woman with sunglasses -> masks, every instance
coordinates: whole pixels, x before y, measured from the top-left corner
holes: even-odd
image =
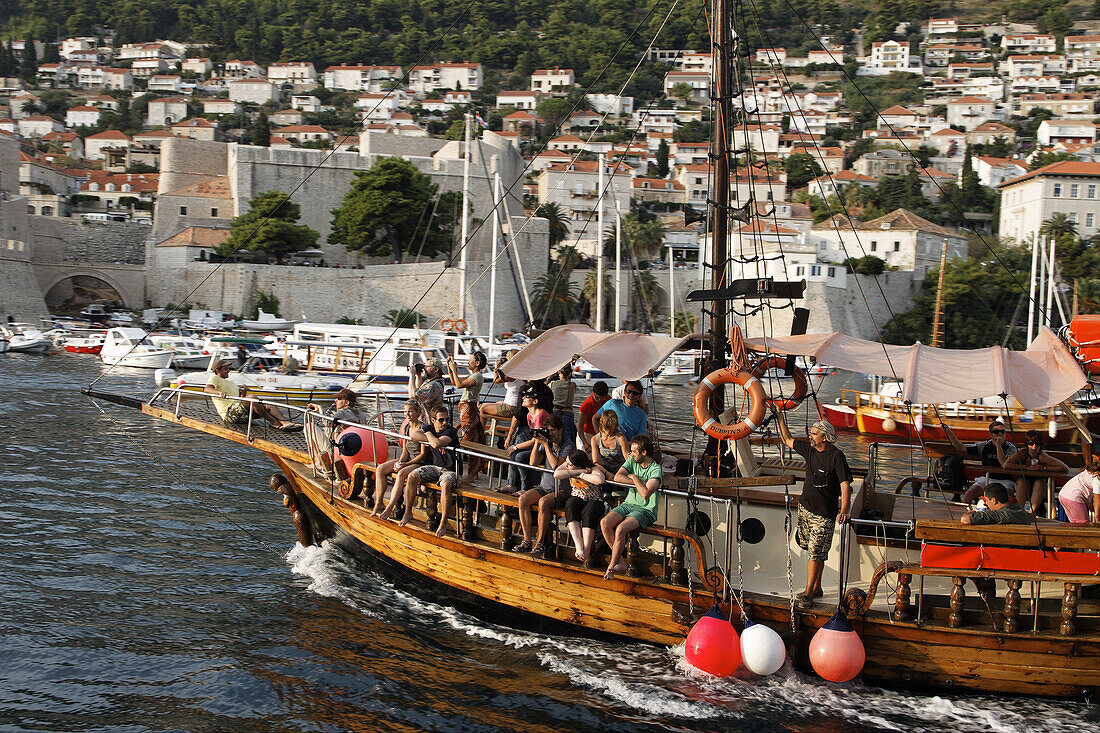
[[[479,400],[484,378],[483,371],[488,363],[484,352],[478,351],[471,354],[468,361],[468,376],[458,376],[456,363],[453,357],[447,360],[448,376],[453,386],[463,390],[458,404],[460,421],[458,432],[459,438],[466,443],[485,444],[485,432],[479,408]],[[467,482],[476,480],[483,467],[482,459],[470,456],[467,460],[467,473],[461,478]]]
[[[1030,469],[1039,469],[1054,472],[1067,471],[1068,467],[1061,461],[1047,454],[1043,449],[1043,441],[1041,433],[1033,429],[1026,432],[1026,448],[1013,454],[1002,464],[1004,468],[1022,467]],[[1030,485],[1031,514],[1037,515],[1046,498],[1047,478],[1021,475],[1016,480],[1016,501],[1022,508],[1028,499]]]
[[[400,442],[398,457],[392,460],[387,460],[375,469],[375,490],[373,507],[370,516],[377,516],[382,513],[384,506],[384,494],[387,483],[386,478],[392,474],[395,479],[394,496],[398,493],[408,474],[419,468],[429,455],[427,447],[402,438]],[[404,419],[398,433],[416,440],[423,440],[426,416],[418,402],[409,399],[403,407]]]

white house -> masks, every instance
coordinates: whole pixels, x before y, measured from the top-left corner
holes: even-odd
[[[496,97],[496,108],[511,107],[517,110],[534,111],[538,104],[540,97],[540,93],[531,91],[499,91]]]
[[[1097,125],[1090,120],[1070,119],[1049,119],[1041,122],[1037,130],[1036,139],[1041,145],[1052,145],[1056,143],[1090,143],[1097,140]]]
[[[595,161],[572,161],[548,164],[538,175],[538,203],[556,203],[571,221],[579,222],[591,220],[585,236],[594,240],[600,236],[596,223],[596,213],[600,197],[599,182],[599,163]],[[604,181],[605,187],[603,194],[606,220],[612,222],[616,205],[625,213],[630,211],[631,177],[625,167],[614,167],[605,161]],[[575,235],[580,233],[581,227],[573,226],[570,232]]]
[[[176,75],[155,75],[149,79],[147,87],[148,91],[152,92],[179,93],[183,89],[181,76]]]
[[[228,81],[229,99],[236,102],[261,105],[271,102],[279,102],[280,94],[278,87],[267,79],[253,78],[241,78]]]
[[[1054,113],[1056,117],[1071,117],[1089,119],[1093,118],[1093,95],[1085,93],[1044,93],[1039,92],[1021,94],[1013,107],[1013,113],[1026,117],[1034,108],[1047,109]]]
[[[335,65],[326,68],[321,77],[323,86],[329,89],[348,91],[359,91],[375,93],[386,91],[383,87],[394,84],[402,78],[402,69],[398,66]]]
[[[1023,243],[1033,241],[1045,221],[1057,213],[1065,214],[1077,225],[1077,235],[1086,240],[1100,232],[1100,162],[1061,161],[1043,167],[1001,184],[998,190],[1001,196],[999,233],[1001,237]]]
[[[926,30],[926,38],[929,43],[952,42],[956,39],[959,32],[959,25],[957,16],[949,18],[930,18],[927,23]]]
[[[554,68],[536,70],[531,76],[530,91],[545,94],[564,94],[575,85],[575,77],[573,69],[565,69]]]
[[[838,172],[824,175],[810,181],[807,187],[809,195],[827,199],[831,196],[838,196],[844,192],[849,186],[854,185],[860,188],[873,188],[878,185],[879,179],[867,175],[847,168]]]
[[[231,114],[239,114],[243,109],[241,105],[231,100],[218,98],[203,100],[203,114],[217,116]]]
[[[1007,73],[1008,78],[1043,76],[1048,75],[1061,75],[1065,73],[1067,68],[1066,57],[1062,55],[1052,54],[1041,54],[1039,55],[1016,55],[1010,56],[1001,63],[1001,74]]]
[[[479,90],[483,84],[483,71],[480,63],[438,63],[433,65],[414,66],[408,75],[408,86],[410,90],[419,95],[430,94],[443,89],[468,90]]]
[[[1023,175],[1027,172],[1028,167],[1023,161],[1011,159],[999,158],[991,156],[973,156],[972,161],[973,168],[981,184],[988,187],[995,188],[1005,181],[1013,179]]]
[[[873,69],[893,71],[903,71],[910,68],[910,48],[908,42],[900,42],[892,40],[885,41],[873,43],[871,55],[868,66]]]
[[[673,89],[680,84],[685,84],[691,89],[688,99],[699,103],[707,103],[710,98],[710,74],[706,72],[694,71],[674,71],[667,72],[664,80],[663,91],[666,96],[673,97]]]
[[[1094,72],[1100,71],[1100,35],[1080,35],[1076,36],[1066,36],[1064,40],[1068,70],[1073,73]]]
[[[90,160],[105,160],[109,151],[125,152],[131,148],[131,138],[118,130],[107,130],[97,134],[89,136],[85,139],[85,157]]]
[[[986,121],[997,118],[996,105],[992,100],[979,97],[967,96],[952,100],[947,103],[947,121],[950,126],[963,129],[968,131],[974,129]]]
[[[226,78],[233,79],[258,78],[264,76],[264,70],[261,66],[250,60],[233,59],[225,62],[223,73]]]
[[[209,58],[203,57],[193,57],[183,60],[181,67],[181,71],[193,73],[201,77],[204,77],[210,74],[214,68],[213,62]]]
[[[285,139],[295,141],[299,143],[314,141],[320,141],[326,144],[330,144],[334,137],[333,133],[318,125],[293,125],[274,129],[273,133]]]
[[[306,113],[315,113],[324,111],[324,107],[318,97],[311,95],[292,95],[290,105],[293,108]]]
[[[132,75],[130,69],[121,69],[99,66],[83,67],[77,67],[77,86],[81,88],[102,88],[127,90],[133,87]]]
[[[161,58],[143,58],[134,60],[131,65],[130,70],[133,77],[138,78],[148,78],[162,74],[169,70],[169,66],[165,60]]]
[[[66,111],[66,118],[65,125],[69,128],[73,128],[83,126],[92,127],[97,125],[102,114],[100,109],[90,106],[82,105],[71,108]]]
[[[1023,33],[1025,34],[1007,34],[1002,37],[1001,48],[1005,55],[1018,54],[1032,54],[1055,53],[1057,49],[1057,40],[1054,34]]]
[[[65,126],[56,120],[47,116],[39,115],[32,115],[18,119],[19,134],[25,138],[41,138],[52,132],[61,132],[65,130]]]
[[[631,115],[634,111],[634,97],[607,93],[609,94],[590,94],[586,95],[586,99],[592,106],[593,110],[601,114],[609,114],[613,116],[626,115]]]
[[[165,127],[173,124],[188,117],[188,108],[186,99],[175,97],[149,100],[145,124],[149,127]]]
[[[933,223],[905,209],[898,209],[888,214],[867,222],[849,221],[843,217],[822,221],[812,227],[809,239],[817,248],[818,261],[839,263],[850,257],[855,258],[872,255],[901,270],[912,271],[917,279],[923,279],[929,270],[938,268],[942,253],[946,245],[948,261],[966,258],[968,254],[968,241],[965,235]]]
[[[286,62],[272,63],[267,70],[267,79],[276,84],[290,84],[298,86],[314,86],[318,80],[318,75],[312,62]]]

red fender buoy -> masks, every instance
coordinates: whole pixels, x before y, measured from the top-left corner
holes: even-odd
[[[809,658],[814,671],[824,679],[834,682],[846,682],[857,676],[863,668],[865,661],[865,649],[860,638],[841,611],[837,610],[829,620],[816,633],[811,641],[809,649]]]
[[[692,628],[688,633],[685,644],[685,654],[688,662],[698,669],[716,676],[729,676],[736,671],[741,661],[741,650],[737,633],[728,620],[722,616],[716,604]]]
[[[361,428],[352,427],[344,430],[339,436],[336,443],[342,461],[350,476],[354,472],[354,467],[357,463],[368,462],[380,463],[388,459],[388,444],[385,436],[377,432]]]

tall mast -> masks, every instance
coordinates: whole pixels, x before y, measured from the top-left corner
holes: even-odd
[[[494,171],[493,197],[492,228],[492,244],[490,268],[490,285],[487,346],[492,346],[495,336],[495,320],[498,248],[500,228],[499,214],[500,192],[501,187],[499,171]]]
[[[945,238],[942,248],[939,273],[933,325],[931,339],[931,345],[934,347],[943,347],[942,303],[942,299],[945,276],[947,248],[947,242]]]
[[[459,316],[462,320],[466,321],[466,293],[468,249],[469,203],[469,184],[471,149],[471,114],[467,112],[465,116],[465,140],[464,155],[462,201],[460,268],[460,281]]]
[[[716,105],[710,154],[714,163],[711,218],[712,254],[712,288],[718,292],[725,286],[728,252],[728,215],[730,172],[729,145],[728,133],[732,116],[732,100],[733,96],[731,30],[731,0],[716,0],[712,31]],[[716,298],[711,303],[710,355],[713,361],[724,361],[725,345],[727,340],[726,301]],[[721,392],[716,392],[716,399],[721,400]]]
[[[1037,238],[1033,237],[1032,242],[1032,254],[1028,301],[1028,314],[1027,337],[1026,343],[1030,344],[1033,339],[1035,316],[1035,306],[1036,284],[1038,261],[1038,243]]]
[[[604,167],[603,154],[598,154],[598,229],[596,249],[597,278],[596,287],[596,309],[595,330],[602,331],[603,324],[603,260],[602,256],[604,220]]]
[[[621,328],[621,254],[622,243],[621,238],[622,231],[621,224],[621,208],[618,200],[616,198],[615,203],[616,215],[615,230],[615,245],[616,249],[615,260],[615,304],[614,329],[617,333]]]

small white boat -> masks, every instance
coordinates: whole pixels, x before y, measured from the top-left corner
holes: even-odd
[[[171,365],[174,354],[172,350],[159,348],[149,342],[146,332],[142,329],[127,327],[109,328],[99,357],[105,364],[139,368],[164,369]]]
[[[279,331],[285,331],[293,329],[295,325],[301,322],[300,320],[290,320],[279,318],[262,310],[258,310],[258,316],[256,320],[242,320],[241,327],[248,330],[264,332]]]
[[[678,351],[672,353],[661,365],[655,379],[656,383],[663,386],[684,386],[690,384],[695,378],[695,364],[697,357],[697,353],[693,351]]]
[[[5,326],[0,327],[0,332],[8,343],[7,351],[25,353],[50,353],[54,347],[53,341],[38,329],[27,323],[9,323]]]
[[[203,369],[210,363],[211,353],[205,350],[202,341],[188,337],[157,334],[153,334],[147,338],[156,348],[172,350],[173,354],[171,367],[180,370],[196,370]]]

